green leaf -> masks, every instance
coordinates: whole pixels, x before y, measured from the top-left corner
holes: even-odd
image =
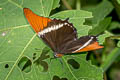
[[[99,36],[98,35],[99,44],[103,44],[104,43],[106,38],[112,36],[114,34],[112,34],[107,31],[105,31],[105,33]]]
[[[112,21],[110,25],[109,30],[112,30],[118,28],[120,29],[120,23],[116,21]]]
[[[92,35],[96,35],[101,33],[105,31],[109,26],[111,22],[111,19],[113,18],[109,17],[107,18],[103,19],[105,20],[100,21],[100,23],[90,31],[91,36]]]
[[[120,41],[118,41],[117,46],[120,47]]]
[[[19,0],[1,0],[0,3],[0,9],[1,7],[0,14],[0,63],[0,79],[3,80],[53,80],[57,78],[58,79],[78,80],[102,80],[103,78],[103,73],[101,68],[96,67],[92,65],[90,61],[86,61],[86,55],[84,54],[79,54],[75,56],[65,56],[61,58],[53,59],[52,60],[49,58],[53,57],[53,52],[48,48],[46,46],[40,39],[33,31],[30,27],[28,23],[26,23],[26,19],[24,18],[23,11],[23,7],[26,7],[31,9],[36,13],[41,15],[42,16],[49,16],[50,13],[52,9],[54,9],[59,6],[58,4],[59,0],[55,1],[56,0],[39,0],[33,1],[23,0],[25,1]],[[87,35],[89,30],[90,28],[91,30],[91,26],[83,25],[84,21],[85,23],[85,18],[91,18],[92,16],[91,12],[81,10],[79,11],[74,10],[72,11],[67,11],[58,13],[54,15],[54,17],[59,18],[63,18],[64,19],[69,17],[70,19],[69,21],[73,23],[78,30],[78,31],[82,37],[82,35]],[[29,63],[29,64],[26,63],[30,62]]]
[[[2,25],[2,27],[6,27],[4,28],[10,27],[22,25],[22,26],[26,24],[26,20],[24,18],[23,12],[22,12],[24,7],[32,9],[33,12],[36,12],[36,14],[40,14],[40,16],[43,16],[48,17],[52,9],[54,9],[59,6],[58,4],[59,0],[50,0],[52,1],[48,0],[37,0],[33,2],[34,1],[24,0],[26,1],[18,0],[0,0],[0,25]],[[46,6],[46,3],[50,3],[48,4]]]
[[[94,17],[93,18],[89,20],[92,25],[95,25],[93,27],[96,25],[108,15],[113,9],[114,8],[112,4],[107,0],[103,0],[102,2],[95,6],[91,7],[90,6],[87,8],[85,8],[85,10],[92,12]]]
[[[117,0],[118,4],[120,4],[120,0]]]
[[[31,8],[33,12],[38,12],[36,13],[42,15],[40,16],[48,17],[52,9],[56,9],[54,8],[59,7],[59,1],[61,0],[50,0],[52,1],[48,0],[39,0],[32,2],[34,1],[25,0],[23,4],[23,7]],[[45,3],[50,3],[48,4]],[[31,6],[31,4],[32,4],[32,5]]]
[[[61,1],[57,0],[53,0],[52,10],[53,9],[58,8],[60,6],[59,3]]]

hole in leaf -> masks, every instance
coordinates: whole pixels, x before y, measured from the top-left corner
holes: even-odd
[[[9,65],[7,64],[5,64],[5,68],[9,68]]]
[[[69,80],[66,78],[59,78],[58,76],[54,76],[53,79],[54,80]]]
[[[80,65],[78,62],[73,59],[69,59],[67,62],[75,69],[79,69]]]
[[[47,72],[48,70],[48,63],[45,61],[43,61],[51,56],[47,55],[50,50],[51,49],[49,49],[46,47],[45,47],[42,52],[40,56],[37,60],[34,61],[35,64],[39,66],[40,64],[43,68],[43,72]]]
[[[36,57],[36,53],[33,53],[33,61]]]
[[[25,57],[21,58],[21,59],[18,64],[18,66],[21,70],[22,71],[26,72],[27,73],[31,71],[31,68],[32,62],[30,61],[31,60],[26,57]]]

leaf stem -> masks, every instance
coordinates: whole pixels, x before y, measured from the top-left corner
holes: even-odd
[[[81,6],[80,0],[77,0],[76,3],[76,9],[79,10],[80,10]]]
[[[23,28],[31,25],[22,25],[24,26],[19,26],[6,28],[0,29],[0,32],[3,31],[15,29]]]
[[[45,13],[43,4],[42,0],[40,0],[40,1],[42,8],[43,16],[47,16]]]
[[[120,39],[120,38],[119,34],[118,36],[110,36],[111,39]]]
[[[12,5],[13,4],[18,7],[22,9],[23,9],[21,5],[18,4],[11,0],[8,0],[8,3],[9,1]]]
[[[63,59],[65,63],[68,68],[68,69],[72,75],[75,79],[76,80],[78,80],[74,74],[73,74],[71,70],[64,57],[63,55],[62,59]]]
[[[63,3],[67,9],[72,10],[72,8],[68,3],[66,0],[62,0]]]

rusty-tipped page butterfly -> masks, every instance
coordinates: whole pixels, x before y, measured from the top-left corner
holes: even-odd
[[[77,31],[75,27],[74,28],[73,24],[68,22],[68,19],[64,20],[58,19],[52,19],[44,17],[39,16],[34,13],[29,9],[28,8],[24,8],[24,14],[30,24],[39,37],[43,40],[46,44],[47,45],[51,48],[54,53],[55,58],[56,57],[60,57],[64,55],[65,54],[70,53],[74,53],[87,51],[99,49],[104,47],[102,45],[101,47],[97,41],[97,37],[95,36],[83,36],[79,38],[77,36]]]

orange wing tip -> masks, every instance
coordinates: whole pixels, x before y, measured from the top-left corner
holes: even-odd
[[[24,11],[29,10],[29,8],[23,8]]]
[[[25,16],[29,15],[30,13],[34,13],[28,8],[23,8],[23,9]]]
[[[32,12],[33,11],[28,8],[23,8],[24,14],[27,20],[30,24],[36,33],[38,33],[40,29],[41,28],[37,27],[36,20],[35,19],[37,15]]]
[[[33,11],[28,8],[24,8],[24,10],[23,8],[24,14],[30,24],[36,33],[40,32],[42,30],[46,27],[47,27],[48,22],[52,21],[51,20],[51,19],[39,16],[36,14],[32,12]]]
[[[94,43],[89,45],[82,49],[76,52],[82,52],[95,50],[99,49],[104,48],[104,46],[100,46],[98,42],[94,42]]]

